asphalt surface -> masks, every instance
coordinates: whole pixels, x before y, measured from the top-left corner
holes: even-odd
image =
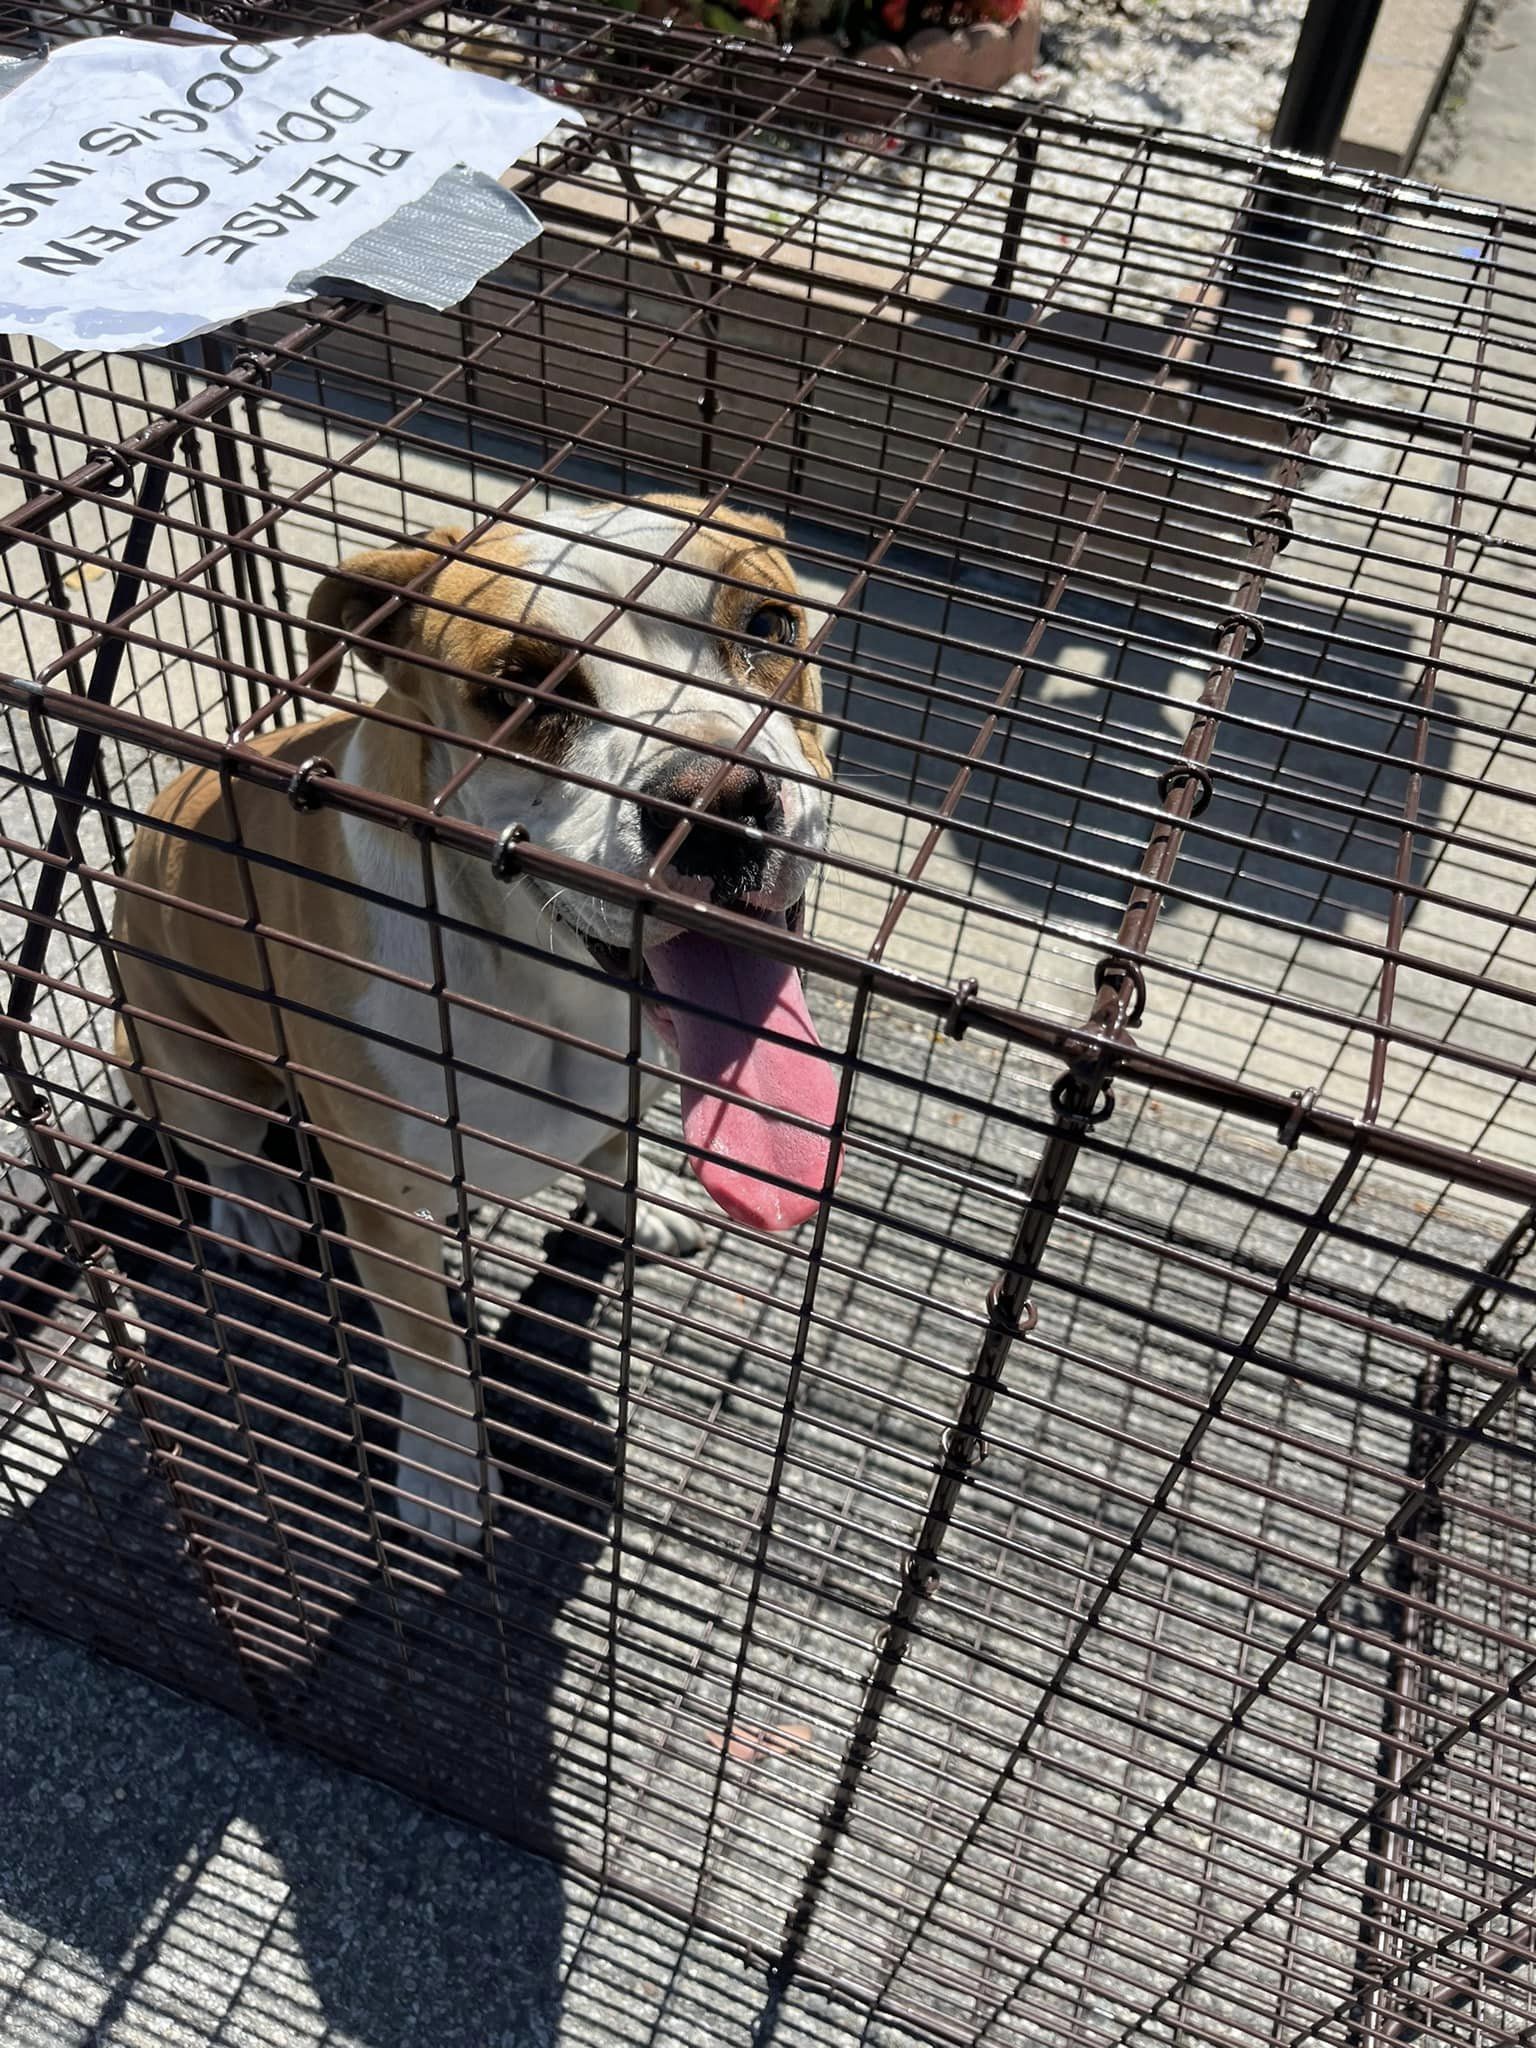
[[[747,2048],[756,2043],[806,2048],[863,2040],[867,2048],[900,2048],[918,2037],[890,2026],[864,2030],[856,2012],[801,1995],[774,2017],[763,1978],[719,1944],[557,1871],[547,1861],[441,1817],[358,1775],[248,1732],[230,1715],[191,1701],[37,1630],[0,1618],[0,1801],[6,1820],[0,1863],[0,2036],[9,2048],[454,2048]]]

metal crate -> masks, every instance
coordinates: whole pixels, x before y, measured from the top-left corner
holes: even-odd
[[[7,1068],[5,1364],[0,1369],[0,1596],[8,1607],[521,1842],[745,1955],[759,2039],[819,1997],[824,2039],[890,2022],[952,2044],[1516,2043],[1530,2029],[1532,1449],[1533,1038],[1532,217],[1298,159],[901,85],[871,107],[868,76],[555,0],[513,15],[380,6],[365,24],[581,97],[588,119],[514,174],[545,234],[450,314],[327,300],[155,358],[62,358],[16,345],[4,367]],[[441,892],[460,862],[512,889],[595,890],[632,921],[708,922],[668,870],[624,885],[539,841],[350,783],[285,734],[318,711],[377,702],[363,662],[305,652],[305,604],[342,555],[452,525],[436,561],[477,557],[493,520],[559,533],[580,507],[686,492],[684,548],[753,514],[780,520],[809,611],[837,802],[802,932],[735,939],[797,960],[840,1082],[843,1179],[799,1232],[773,1236],[714,1216],[701,1254],[648,1259],[584,1210],[571,1159],[530,1199],[487,1204],[460,1168],[438,1237],[457,1284],[494,1507],[471,1491],[454,1543],[406,1528],[389,1458],[396,1395],[278,992],[253,986],[275,1033],[267,1151],[313,1227],[297,1257],[240,1262],[209,1224],[205,1178],[125,1086],[145,1019],[109,943],[125,852],[156,793],[193,765],[235,794],[399,830],[432,939],[443,1127],[462,1138]],[[672,1097],[621,1120],[624,1190],[683,1150]],[[272,925],[271,859],[234,842],[255,953],[319,939]],[[520,699],[493,736],[442,735],[455,777],[519,751],[534,709]],[[645,645],[670,619],[640,552],[620,608]],[[403,601],[384,590],[345,641],[387,650]],[[663,1203],[704,1220],[705,1196],[674,1174]],[[91,26],[90,9],[36,7],[48,31]],[[840,135],[854,103],[896,149]],[[220,11],[274,33],[279,9]],[[703,828],[684,805],[668,858]]]

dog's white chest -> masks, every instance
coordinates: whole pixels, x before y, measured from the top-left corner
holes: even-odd
[[[370,1036],[369,1063],[376,1071],[376,1086],[400,1105],[386,1114],[393,1131],[384,1143],[437,1176],[454,1173],[453,1119],[456,1115],[466,1180],[496,1199],[522,1199],[593,1153],[627,1109],[629,1019],[627,999],[530,944],[527,951],[447,932],[441,949],[446,1001],[379,976],[367,981],[356,1016]],[[434,979],[431,944],[419,918],[372,908],[369,915],[371,958],[394,973],[427,983]],[[451,1189],[443,1188],[444,1213],[456,1206]]]

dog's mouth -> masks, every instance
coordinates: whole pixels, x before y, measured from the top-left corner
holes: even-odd
[[[657,1030],[676,1049],[681,1073],[683,1127],[692,1169],[713,1200],[734,1220],[766,1230],[788,1231],[817,1212],[823,1192],[842,1170],[830,1136],[838,1097],[838,1074],[821,1049],[796,968],[705,933],[679,929],[644,951],[642,977],[647,1011]],[[628,974],[627,952],[578,931],[597,963],[609,973]],[[796,933],[803,926],[803,899],[786,912],[743,911]],[[725,1100],[709,1089],[725,1089],[740,1100]]]

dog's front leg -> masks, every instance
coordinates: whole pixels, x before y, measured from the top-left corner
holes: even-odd
[[[376,1191],[340,1193],[345,1227],[363,1291],[378,1318],[402,1396],[397,1463],[398,1513],[405,1522],[436,1538],[476,1546],[482,1525],[484,1496],[498,1491],[495,1472],[482,1458],[476,1394],[462,1340],[454,1323],[442,1268],[441,1240],[425,1186],[401,1188],[397,1177]]]

